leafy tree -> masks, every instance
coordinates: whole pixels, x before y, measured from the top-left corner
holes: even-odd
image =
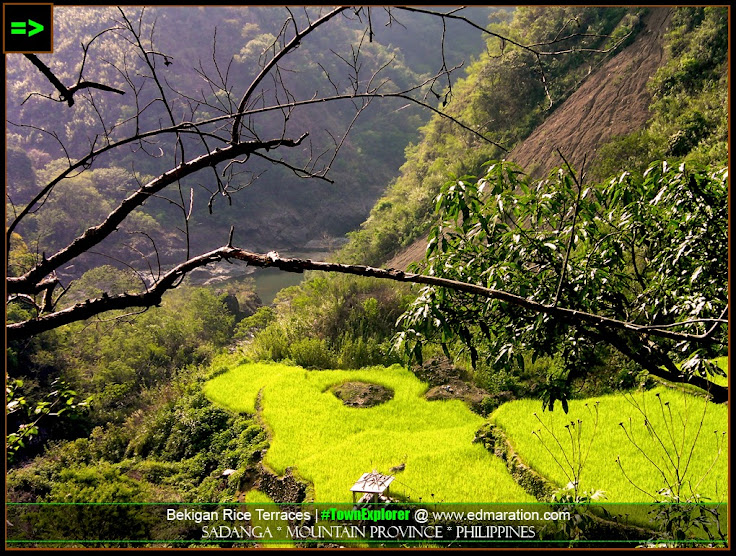
[[[727,388],[713,383],[708,377],[724,373],[708,359],[723,352],[727,343],[728,273],[723,258],[728,249],[728,171],[655,163],[639,179],[626,172],[602,185],[584,185],[570,169],[553,172],[548,179],[533,183],[514,164],[493,162],[481,179],[468,175],[448,181],[437,198],[438,224],[431,230],[423,274],[455,282],[477,284],[491,290],[483,297],[451,287],[425,286],[402,321],[406,329],[398,338],[408,353],[421,358],[421,346],[428,341],[439,342],[447,353],[458,337],[474,363],[481,357],[491,360],[494,368],[503,369],[524,365],[524,355],[561,357],[561,370],[549,376],[543,399],[551,410],[558,399],[565,405],[574,379],[586,376],[598,347],[607,343],[654,375],[674,382],[689,382],[708,390],[717,402],[727,401]]]
[[[13,462],[19,450],[25,447],[27,442],[39,435],[39,423],[46,417],[58,417],[71,415],[73,420],[87,409],[91,398],[82,401],[78,400],[77,392],[70,389],[64,381],[57,379],[51,384],[55,389],[46,395],[46,399],[32,404],[21,392],[24,382],[20,379],[9,380],[6,374],[6,399],[8,418],[7,453],[9,462]]]
[[[125,314],[111,313],[85,323],[74,323],[34,337],[24,344],[18,343],[8,350],[7,369],[8,448],[10,461],[14,464],[25,463],[52,441],[86,436],[97,425],[121,425],[135,412],[153,410],[161,395],[158,390],[197,365],[204,364],[231,339],[235,317],[224,303],[225,294],[217,294],[207,289],[181,286],[164,299],[161,307],[150,309],[141,314]],[[69,296],[94,295],[94,290],[124,291],[137,283],[124,273],[107,267],[98,267],[86,273],[69,292]]]
[[[9,276],[17,276],[32,267],[35,261],[33,253],[29,252],[28,248],[22,237],[18,234],[14,234],[13,239],[14,250],[8,254],[7,265],[7,272]]]
[[[134,273],[122,271],[110,265],[104,265],[90,269],[72,285],[68,294],[73,300],[82,300],[100,296],[104,292],[115,295],[128,291],[135,291],[139,286]]]

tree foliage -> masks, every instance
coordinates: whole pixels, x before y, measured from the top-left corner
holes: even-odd
[[[46,398],[33,404],[20,392],[24,384],[23,379],[6,380],[6,406],[10,432],[6,440],[8,460],[11,464],[20,450],[26,447],[27,443],[39,435],[39,424],[46,416],[59,418],[63,416],[71,415],[73,419],[80,416],[87,409],[91,398],[81,401],[77,400],[77,392],[70,389],[64,381],[59,379],[54,380],[51,385],[54,389],[46,395]]]
[[[524,355],[562,357],[559,373],[549,375],[544,404],[552,410],[555,401],[569,398],[572,381],[588,372],[590,361],[601,344],[609,344],[652,374],[674,381],[693,382],[709,390],[721,402],[727,397],[727,390],[710,382],[707,377],[723,372],[707,360],[722,351],[726,343],[727,269],[722,260],[727,250],[727,209],[728,171],[656,163],[639,179],[627,173],[600,185],[584,185],[571,169],[554,171],[548,179],[532,182],[513,164],[492,162],[481,179],[468,175],[448,181],[435,201],[440,223],[432,228],[423,269],[425,274],[508,292],[534,303],[532,308],[497,298],[482,299],[450,288],[426,286],[401,320],[406,329],[398,338],[410,354],[421,357],[421,345],[427,341],[438,342],[448,351],[458,337],[474,363],[481,357],[492,360],[493,367],[501,369],[524,365]],[[602,326],[588,315],[629,323],[618,329]],[[642,337],[641,331],[672,331],[669,337]]]

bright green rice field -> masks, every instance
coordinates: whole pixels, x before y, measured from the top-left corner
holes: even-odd
[[[580,489],[590,491],[603,490],[608,502],[649,502],[653,500],[641,490],[654,494],[665,486],[664,475],[672,481],[676,467],[685,480],[683,495],[689,496],[692,491],[708,498],[713,502],[726,502],[728,493],[727,436],[728,426],[728,409],[726,405],[706,402],[703,398],[665,387],[660,387],[626,396],[619,394],[570,402],[567,415],[558,407],[552,412],[542,412],[538,400],[518,400],[502,405],[491,416],[491,421],[502,427],[510,441],[524,461],[541,474],[561,486],[567,485],[570,474],[564,455],[574,463],[571,439],[564,425],[581,420],[581,453],[585,454],[590,443],[590,453],[580,476]],[[636,409],[635,404],[643,408],[657,437],[650,435],[644,425],[644,415]],[[592,409],[598,401],[599,420],[595,430]],[[620,423],[624,424],[630,436],[645,452],[646,456],[630,441]],[[532,432],[541,430],[540,434],[549,451]],[[542,423],[558,438],[559,445],[543,427]],[[535,411],[542,422],[534,418]]]
[[[294,467],[299,476],[313,484],[316,502],[352,502],[352,495],[349,489],[362,474],[373,470],[388,473],[390,467],[406,462],[406,470],[398,473],[391,487],[392,494],[405,496],[413,501],[462,502],[531,502],[536,501],[518,486],[506,470],[503,462],[472,441],[475,433],[485,421],[459,400],[427,401],[422,397],[428,387],[401,366],[369,368],[357,371],[308,371],[298,367],[279,364],[256,363],[240,365],[208,382],[205,387],[205,394],[215,402],[237,412],[254,412],[257,394],[262,388],[261,415],[271,434],[271,444],[263,463],[281,475],[287,467]],[[348,381],[366,381],[394,389],[394,399],[372,408],[353,408],[345,406],[327,388]]]
[[[300,367],[271,363],[241,364],[205,384],[206,396],[233,411],[254,413],[258,393],[262,390],[261,415],[273,439],[263,462],[280,475],[289,467],[313,486],[316,502],[351,502],[350,486],[364,473],[374,469],[387,474],[390,467],[406,461],[406,470],[397,474],[390,491],[416,502],[534,502],[533,498],[514,482],[502,461],[471,440],[484,421],[459,400],[427,401],[422,397],[428,387],[402,366],[368,368],[357,371],[308,371]],[[607,502],[649,502],[653,499],[642,491],[655,494],[666,485],[662,474],[652,462],[656,463],[671,480],[675,466],[687,481],[683,494],[690,495],[690,489],[714,502],[726,502],[728,485],[727,444],[728,408],[673,388],[659,387],[654,390],[571,401],[566,415],[558,404],[554,412],[542,412],[540,400],[518,400],[502,405],[491,415],[491,421],[502,428],[515,450],[533,469],[562,488],[571,476],[564,458],[576,463],[565,424],[579,421],[582,453],[591,448],[580,475],[580,491],[604,491]],[[349,381],[363,381],[382,385],[394,390],[394,399],[373,408],[347,408],[328,388]],[[645,411],[661,442],[648,434],[635,403]],[[647,455],[642,454],[628,438],[622,424]],[[598,403],[598,425],[595,429],[592,408]],[[540,430],[549,452],[532,432]],[[557,438],[557,442],[544,429],[534,413]]]

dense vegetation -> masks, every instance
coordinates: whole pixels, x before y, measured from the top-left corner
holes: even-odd
[[[424,387],[405,371],[360,368],[407,361],[392,348],[397,320],[417,299],[418,291],[373,279],[308,275],[303,284],[280,292],[274,304],[256,309],[250,288],[238,283],[227,291],[182,286],[165,297],[161,305],[136,315],[111,314],[42,334],[8,346],[9,458],[8,501],[226,501],[239,497],[244,473],[263,460],[279,472],[294,464],[322,498],[346,496],[345,483],[372,466],[391,466],[411,449],[463,442],[423,462],[451,472],[450,455],[476,470],[499,462],[465,438],[484,421],[457,402],[437,406],[418,397]],[[562,488],[568,477],[529,432],[540,429],[541,397],[549,404],[565,398],[570,413],[544,414],[544,424],[561,432],[567,419],[582,419],[586,436],[591,422],[586,405],[601,400],[598,430],[611,444],[595,444],[579,486],[582,491],[604,489],[612,500],[640,499],[634,485],[654,493],[663,486],[617,424],[632,409],[620,394],[642,385],[649,409],[672,390],[658,389],[637,360],[573,335],[555,336],[545,322],[530,323],[525,344],[510,350],[515,314],[508,311],[494,323],[498,328],[489,339],[473,312],[471,327],[459,315],[451,328],[429,322],[441,341],[418,347],[425,360],[445,354],[488,394],[480,412],[505,430],[529,465]],[[723,225],[727,179],[727,11],[723,8],[677,8],[667,38],[669,60],[651,83],[652,118],[646,128],[616,139],[604,148],[590,171],[591,195],[613,199],[621,172],[630,198],[673,225],[654,237],[661,248],[680,240],[678,222],[706,216]],[[401,172],[336,259],[356,263],[380,264],[438,222],[435,201],[450,176],[481,175],[482,164],[503,154],[435,118],[421,128],[422,139],[407,148]],[[321,443],[309,443],[316,452],[292,453],[307,435],[342,437],[344,429],[293,428],[287,437],[274,439],[255,416],[255,395],[265,385],[263,417],[274,430],[311,419],[314,410],[342,412],[339,420],[326,417],[323,422],[358,429],[365,423],[342,417],[347,411],[325,388],[350,376],[409,390],[412,396],[368,411],[401,413],[429,428],[404,439],[379,448],[385,459],[361,453],[338,486],[334,460],[326,464],[318,458]],[[476,60],[452,94],[453,113],[480,127],[509,150],[548,114],[549,101],[538,77],[536,62],[519,49],[489,40],[490,59]],[[649,266],[652,290],[668,290],[658,307],[645,306],[641,284],[635,275],[637,261],[611,242],[612,258],[597,262],[620,267],[608,278],[628,285],[625,302],[640,302],[642,310],[679,311],[682,318],[717,315],[721,305],[706,306],[681,291],[706,286],[721,300],[726,231],[720,231],[715,245],[691,236],[692,256],[677,257],[678,275],[660,272],[656,261]],[[107,186],[131,178],[123,160],[68,181],[77,198],[58,194],[47,201],[51,220],[34,219],[9,261],[13,275],[27,266],[38,246],[52,248],[79,233],[79,226],[106,213],[120,194]],[[642,12],[632,9],[548,8],[526,8],[498,14],[490,27],[526,43],[549,41],[567,22],[576,21],[576,32],[611,35],[586,46],[604,49],[638,25]],[[389,116],[376,112],[358,131],[353,148],[388,162],[377,171],[353,156],[335,170],[359,189],[388,181],[421,118],[404,109]],[[14,200],[28,198],[27,186],[51,172],[60,153],[41,148],[40,133],[8,137]],[[725,455],[702,483],[698,482],[723,445],[713,441],[711,430],[723,431],[725,407],[708,404],[696,464],[690,471],[696,493],[716,499],[724,483]],[[553,107],[559,104],[589,70],[607,56],[578,54],[543,61]],[[218,31],[218,39],[245,43],[235,62],[241,70],[267,39],[266,10],[246,26],[231,16]],[[67,293],[70,299],[133,287],[134,276],[111,266],[86,273]],[[660,192],[651,184],[669,171],[661,163],[645,174],[652,161],[666,160],[670,172],[692,168],[696,186],[688,197],[684,186],[665,208],[644,202]],[[411,40],[405,44],[377,42],[370,54],[375,63],[401,46],[407,72],[425,72],[421,53],[407,48]],[[132,222],[137,230],[153,229],[175,218],[170,206],[153,203]],[[246,203],[255,214],[281,202],[282,189],[266,195],[266,187],[254,188]],[[559,282],[518,270],[507,278],[550,295]],[[295,204],[330,203],[319,188],[290,193]],[[420,465],[407,466],[406,478],[413,491],[424,492],[427,480]],[[202,32],[180,59],[195,59],[210,48],[210,37]],[[15,98],[42,88],[31,73],[11,91]],[[442,499],[469,499],[466,487],[448,483],[448,492],[433,491]],[[464,432],[446,441],[435,424],[453,422]],[[700,352],[690,371],[708,368],[717,351]],[[508,485],[505,497],[525,497],[499,466],[499,480]],[[190,11],[185,27],[202,27],[208,11]],[[596,310],[619,310],[621,300],[599,297]],[[442,251],[449,259],[466,256],[466,241]],[[701,407],[702,399],[679,394],[669,403]],[[616,452],[631,480],[612,476]],[[67,127],[71,134],[89,116],[79,109]],[[586,261],[582,247],[570,255],[580,271]],[[601,283],[567,275],[603,295]],[[203,218],[197,222],[205,236],[218,226]],[[60,26],[60,52],[66,52],[65,27],[72,19]],[[326,48],[320,43],[304,53],[305,61]],[[526,246],[548,256],[551,249],[538,242]],[[696,250],[709,265],[693,268]],[[8,320],[17,318],[21,305],[9,306]],[[673,252],[649,246],[650,253],[667,257]],[[575,301],[579,292],[568,288],[562,299]],[[484,282],[506,279],[497,269]],[[329,450],[341,456],[345,446],[329,444]],[[239,471],[223,480],[220,473],[228,467]],[[159,171],[145,165],[135,168],[141,174]],[[39,110],[39,104],[29,101],[21,110]],[[8,80],[15,81],[21,70],[10,68]],[[626,223],[621,212],[608,226]],[[389,139],[375,133],[375,125],[386,129]],[[114,73],[94,77],[116,83]],[[265,501],[251,490],[249,502]],[[488,357],[472,356],[469,345]],[[310,369],[342,369],[317,374]],[[228,347],[236,356],[219,355]],[[670,362],[679,364],[689,352]]]
[[[180,373],[191,374],[197,366],[208,363],[216,352],[230,341],[236,317],[225,306],[226,294],[219,294],[204,288],[181,287],[158,308],[138,315],[110,315],[98,321],[71,325],[35,338],[27,344],[11,346],[8,351],[8,375],[13,397],[19,401],[9,419],[9,433],[26,431],[11,448],[11,456],[17,448],[24,448],[19,455],[38,452],[44,439],[71,439],[91,433],[99,435],[104,429],[123,452],[135,429],[135,416],[147,413],[159,406],[159,401],[174,393],[167,394]],[[63,380],[69,394],[66,399],[84,400],[91,396],[92,400],[72,414],[61,416],[60,421],[44,416],[37,424],[40,433],[31,435],[24,426],[37,420],[37,403],[44,403],[47,394],[58,380]],[[99,269],[97,280],[106,284],[121,277],[113,269]],[[79,288],[94,288],[93,271],[77,284]],[[106,270],[105,280],[98,276]]]
[[[319,275],[306,281],[304,285],[285,289],[280,292],[273,307],[264,307],[238,325],[236,335],[240,337],[255,336],[244,348],[245,355],[256,360],[291,361],[303,367],[325,369],[339,368],[348,369],[399,361],[399,357],[391,352],[391,341],[396,321],[407,307],[411,298],[408,293],[378,280],[355,280],[348,277],[329,278]]]

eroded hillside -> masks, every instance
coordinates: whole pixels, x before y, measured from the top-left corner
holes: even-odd
[[[598,148],[612,138],[639,129],[649,118],[650,95],[647,90],[647,83],[664,61],[663,37],[672,11],[667,8],[653,8],[645,18],[645,29],[639,34],[631,45],[591,74],[569,98],[523,142],[513,149],[508,158],[517,163],[534,176],[541,176],[562,162],[555,150],[560,149],[573,167],[580,168],[585,158],[589,162],[594,159]]]
[[[644,27],[631,44],[598,68],[591,68],[591,73],[574,93],[564,102],[525,140],[514,148],[508,157],[535,176],[540,176],[563,163],[555,150],[559,148],[574,167],[580,167],[584,159],[588,165],[595,157],[597,150],[610,139],[642,128],[649,118],[650,95],[647,89],[648,82],[665,60],[663,37],[671,16],[671,8],[652,8],[642,21]],[[428,239],[425,235],[391,258],[384,266],[391,268],[406,269],[409,264],[423,258]]]

